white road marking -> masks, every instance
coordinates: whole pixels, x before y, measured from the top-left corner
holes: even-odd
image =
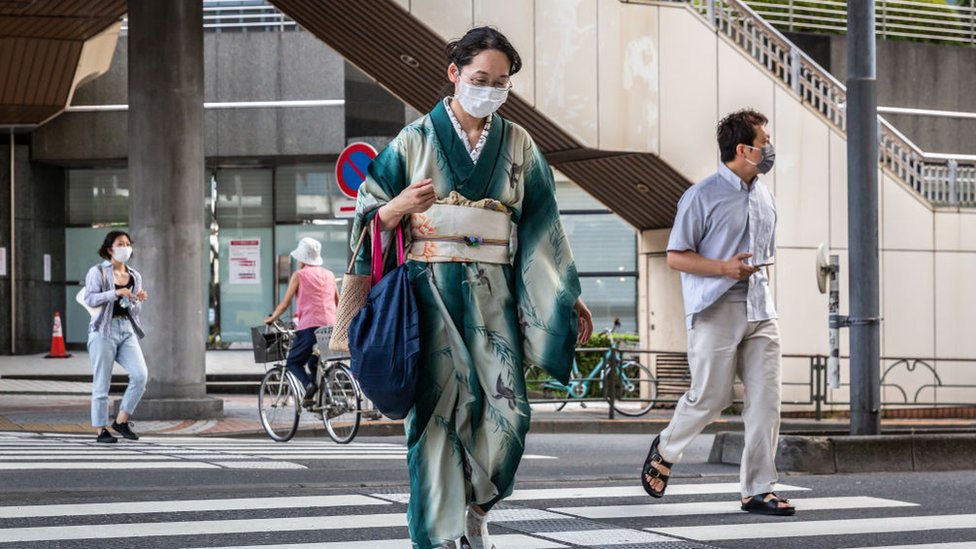
[[[681,516],[743,513],[739,501],[668,503],[629,505],[612,505],[550,508],[551,511],[592,519],[647,517]],[[872,508],[912,507],[919,504],[887,499],[858,496],[854,497],[835,497],[796,499],[789,500],[799,511],[832,510]]]
[[[976,514],[959,515],[909,516],[861,519],[829,520],[794,522],[777,522],[746,524],[665,528],[647,528],[651,531],[701,541],[745,539],[764,539],[792,537],[867,534],[875,533],[910,532],[950,529],[972,529],[976,524]]]

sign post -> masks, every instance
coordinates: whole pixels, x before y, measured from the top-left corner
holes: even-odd
[[[355,215],[355,202],[358,195],[358,189],[366,179],[370,163],[376,157],[377,152],[371,145],[361,142],[357,142],[349,145],[341,152],[336,163],[335,175],[338,188],[349,200],[337,201],[334,207],[334,213],[337,218],[350,217]]]

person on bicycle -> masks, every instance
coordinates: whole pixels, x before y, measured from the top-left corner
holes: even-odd
[[[148,375],[146,363],[138,339],[145,336],[139,318],[142,303],[147,300],[148,294],[143,288],[141,274],[127,265],[132,253],[132,243],[128,233],[121,231],[109,231],[97,253],[105,260],[89,268],[85,281],[84,301],[90,307],[99,311],[90,320],[87,347],[93,371],[91,419],[97,433],[96,441],[100,443],[115,443],[118,439],[108,431],[108,397],[114,363],[118,362],[128,373],[129,379],[116,419],[111,423],[112,430],[129,440],[138,440],[128,421],[145,392]]]
[[[307,237],[300,240],[296,249],[289,254],[299,263],[299,269],[292,275],[284,297],[272,314],[265,319],[266,325],[275,322],[290,306],[293,298],[295,298],[298,323],[286,363],[289,370],[299,381],[305,389],[304,406],[312,406],[318,388],[315,383],[318,358],[312,353],[316,343],[315,330],[320,327],[334,325],[338,300],[335,274],[322,266],[321,245],[316,239]],[[305,364],[309,366],[310,374],[305,371]]]
[[[493,549],[487,530],[487,511],[512,493],[530,422],[523,366],[538,365],[559,380],[567,383],[577,341],[586,341],[592,329],[591,315],[579,297],[580,285],[571,249],[560,220],[551,168],[525,129],[495,113],[510,92],[510,78],[521,66],[520,56],[505,36],[491,27],[479,27],[447,45],[449,90],[430,112],[408,126],[375,158],[359,191],[352,247],[377,215],[385,233],[403,222],[409,225],[407,264],[419,313],[421,348],[418,363],[416,402],[405,420],[411,484],[407,515],[413,549],[455,548],[458,538],[465,549]],[[368,272],[367,253],[357,258],[356,272]]]

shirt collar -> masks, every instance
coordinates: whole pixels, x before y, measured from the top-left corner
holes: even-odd
[[[723,162],[720,162],[718,173],[722,179],[736,190],[739,190],[749,192],[755,187],[755,183],[758,182],[758,176],[753,180],[752,185],[748,185]]]

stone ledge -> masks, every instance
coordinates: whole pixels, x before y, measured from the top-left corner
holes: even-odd
[[[223,399],[214,397],[197,397],[195,398],[174,398],[144,399],[140,401],[132,417],[135,421],[202,419],[221,419],[223,415]],[[112,418],[117,415],[121,399],[114,399],[112,407]]]
[[[776,460],[779,471],[821,474],[844,473],[965,470],[976,469],[976,432],[964,433],[923,433],[885,434],[874,436],[853,436],[837,434],[809,435],[784,434],[780,436]],[[744,434],[740,432],[723,432],[716,435],[709,458],[710,463],[740,465]]]

